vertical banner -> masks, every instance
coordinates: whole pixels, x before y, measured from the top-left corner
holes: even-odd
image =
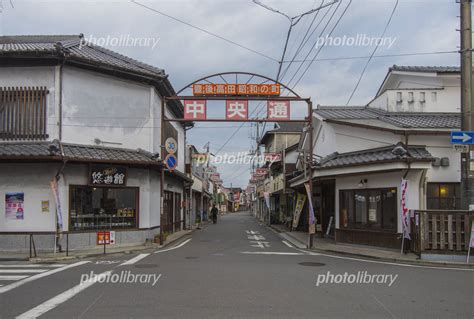
[[[269,192],[264,192],[264,197],[267,208],[270,209],[270,199]]]
[[[5,198],[5,216],[7,220],[23,220],[24,218],[24,193],[6,193]]]
[[[310,187],[309,183],[304,183],[308,198],[309,210],[309,233],[315,233],[315,227],[316,221],[315,217],[314,212],[311,193],[310,192]]]
[[[62,211],[60,201],[59,189],[57,179],[55,178],[54,177],[50,184],[53,192],[56,206],[57,222],[57,229],[60,231],[64,230],[63,229],[62,216]]]
[[[401,184],[401,217],[402,227],[403,239],[411,239],[410,234],[410,217],[409,210],[407,206],[408,194],[408,182],[406,179],[402,179]]]
[[[299,193],[297,193],[297,197],[294,215],[293,214],[293,219],[292,228],[295,229],[299,226],[298,225],[302,210],[303,210],[305,199],[306,201],[306,195]]]

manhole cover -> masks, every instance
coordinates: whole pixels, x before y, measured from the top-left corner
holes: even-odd
[[[155,268],[159,266],[156,264],[138,264],[134,266],[136,267],[134,268]]]
[[[316,267],[325,266],[325,264],[324,263],[312,262],[302,262],[300,263],[299,264],[299,265],[306,266]]]
[[[192,256],[187,256],[189,257],[185,257],[185,259],[197,259],[200,257]]]

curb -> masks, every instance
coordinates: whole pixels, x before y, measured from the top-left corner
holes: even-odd
[[[355,253],[336,251],[338,250],[327,249],[313,248],[308,250],[316,252],[324,253],[328,253],[341,256],[356,257],[362,259],[379,261],[390,262],[394,262],[402,264],[414,265],[425,266],[433,266],[441,268],[446,267],[456,268],[463,269],[474,269],[474,265],[472,264],[451,263],[447,262],[438,262],[419,260],[414,261],[394,258],[387,258]],[[269,228],[277,233],[281,238],[286,239],[282,234],[292,238],[292,240],[297,242],[306,247],[306,243],[301,242],[300,240],[290,235],[275,228],[270,225]]]
[[[71,256],[45,257],[35,257],[31,258],[27,257],[0,257],[0,261],[28,261],[36,263],[60,262],[63,261],[72,261],[92,257],[112,256],[124,254],[129,254],[142,251],[149,249],[162,249],[172,244],[186,236],[190,235],[197,229],[191,229],[190,231],[176,238],[169,242],[164,241],[166,242],[162,245],[151,244],[147,246],[130,248],[131,247],[124,247],[124,249],[119,251],[109,252],[105,254],[96,252],[92,253],[87,253],[79,255]]]

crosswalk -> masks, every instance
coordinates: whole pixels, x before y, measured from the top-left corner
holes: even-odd
[[[0,287],[8,286],[10,284],[27,278],[38,274],[45,273],[52,270],[65,266],[64,264],[0,264]]]

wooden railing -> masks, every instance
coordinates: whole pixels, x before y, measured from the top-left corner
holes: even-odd
[[[425,252],[440,253],[463,253],[468,250],[473,213],[468,211],[452,210],[415,210],[411,225],[412,243],[412,251],[419,253]]]
[[[47,138],[47,123],[46,119],[47,113],[47,108],[46,97],[48,90],[44,87],[0,87],[0,139],[9,140],[34,140]]]

